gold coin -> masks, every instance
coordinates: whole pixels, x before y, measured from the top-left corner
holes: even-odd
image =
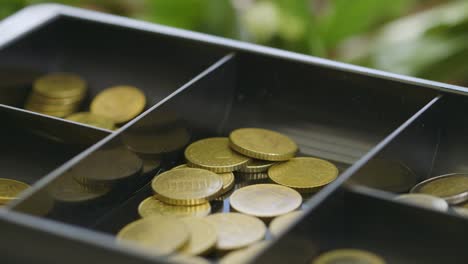
[[[34,82],[33,89],[34,92],[41,95],[46,97],[57,98],[61,98],[82,96],[86,91],[86,82],[82,78],[77,75],[69,73],[53,73],[44,76],[38,79]]]
[[[84,93],[77,96],[60,98],[56,98],[44,96],[40,94],[32,92],[28,98],[27,102],[30,102],[34,104],[53,105],[74,105],[78,104],[84,99],[85,95]]]
[[[67,116],[73,113],[74,111],[75,110],[57,111],[46,111],[34,108],[29,107],[25,107],[25,109],[31,111],[39,113],[46,115],[62,118]]]
[[[311,264],[334,264],[339,263],[360,264],[385,264],[386,262],[379,256],[373,253],[367,251],[355,249],[337,249],[324,253],[314,260]]]
[[[302,196],[296,191],[288,187],[274,184],[256,184],[236,190],[230,197],[230,204],[232,208],[241,213],[262,218],[271,218],[291,212],[297,209],[302,204]]]
[[[205,203],[216,197],[222,189],[223,183],[221,177],[217,174],[203,169],[191,168],[183,168],[165,172],[155,177],[152,182],[152,187],[158,199],[164,202],[175,205],[195,205]]]
[[[279,216],[272,220],[269,226],[270,233],[275,237],[278,237],[302,215],[304,213],[301,211],[296,211],[283,215]]]
[[[229,191],[234,185],[235,177],[233,173],[232,172],[228,172],[226,173],[216,173],[220,176],[221,176],[223,182],[223,186],[221,192],[218,194],[221,195]],[[186,164],[183,164],[175,167],[173,169],[187,168],[191,168]]]
[[[262,241],[254,244],[244,249],[233,251],[225,255],[219,262],[219,264],[237,264],[250,263],[256,255],[257,256],[262,250],[266,249],[265,248],[270,242],[266,241]]]
[[[48,111],[52,112],[59,111],[75,111],[79,108],[79,104],[59,105],[58,105],[38,104],[30,102],[28,102],[25,104],[25,108],[28,109],[34,109],[40,111]]]
[[[109,192],[111,188],[102,186],[93,188],[92,187],[83,185],[74,180],[70,174],[65,174],[57,178],[52,183],[48,188],[49,194],[56,200],[61,202],[76,203],[91,201],[103,196]]]
[[[106,118],[89,112],[81,112],[70,115],[65,119],[69,120],[101,128],[111,130],[115,129],[115,126],[112,120]]]
[[[152,216],[135,221],[127,225],[122,229],[121,229],[117,235],[117,242],[132,242],[146,252],[153,255],[167,255],[172,253],[183,247],[185,243],[189,240],[190,234],[188,229],[183,221],[174,217],[166,216]]]
[[[239,168],[239,172],[248,173],[256,173],[267,172],[269,168],[275,164],[275,163],[276,162],[253,159],[244,167],[240,169]]]
[[[440,211],[447,211],[449,207],[448,203],[443,199],[441,198],[430,195],[417,193],[413,193],[411,194],[403,194],[396,197],[395,196],[395,200],[403,202],[410,204],[416,205],[427,208]]]
[[[249,158],[239,154],[232,150],[229,146],[229,138],[218,137],[216,138],[208,138],[197,141],[188,146],[185,151],[185,157],[190,167],[198,167],[219,173],[226,172],[231,172],[241,168],[247,164],[250,160]]]
[[[273,166],[268,170],[268,174],[271,180],[279,184],[293,188],[304,193],[316,191],[320,188],[328,184],[337,178],[339,172],[336,166],[327,161],[315,158],[305,157],[298,158],[294,158],[286,162],[277,164]]]
[[[187,217],[181,219],[184,223],[188,229],[190,234],[190,238],[186,245],[179,250],[180,253],[188,255],[204,255],[208,253],[215,247],[217,240],[217,232],[215,228],[211,223],[211,222],[205,219],[196,217]]]
[[[230,250],[239,249],[247,246],[264,239],[266,232],[266,228],[264,223],[256,217],[245,215],[238,213],[216,213],[206,217],[216,228],[218,235],[218,239],[216,247],[219,250]]]
[[[269,130],[257,128],[243,128],[232,131],[229,137],[231,147],[238,152],[249,157],[262,160],[277,161],[284,161],[294,157],[295,154],[298,150],[296,143],[286,136],[277,132]]]
[[[242,173],[240,172],[235,174],[238,176],[242,179],[248,181],[258,181],[268,179],[268,174],[263,172],[259,173]]]
[[[428,179],[418,184],[412,188],[411,193],[421,193],[436,196],[441,198],[445,200],[450,204],[455,204],[463,202],[468,200],[468,174],[448,174]]]
[[[2,178],[0,178],[0,204],[2,205],[7,203],[13,200],[17,199],[17,198],[21,192],[30,187],[29,186],[29,185],[25,183],[18,181],[10,179]]]
[[[197,205],[191,206],[183,206],[173,205],[167,204],[157,199],[153,196],[147,198],[140,203],[138,208],[138,212],[141,217],[148,217],[154,215],[169,215],[179,217],[197,216],[200,217],[209,215],[211,211],[211,206],[208,202]]]
[[[90,109],[92,113],[105,117],[113,121],[117,124],[124,123],[134,118],[143,111],[146,103],[146,99],[144,93],[136,87],[130,86],[115,86],[106,89],[97,94],[91,103]]]
[[[202,257],[192,256],[188,256],[180,254],[174,254],[176,255],[171,255],[168,260],[171,262],[169,263],[174,263],[181,264],[179,263],[188,264],[211,264],[213,263],[209,261]]]

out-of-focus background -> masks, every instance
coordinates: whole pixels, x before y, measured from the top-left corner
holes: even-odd
[[[56,2],[115,14],[172,26],[261,44],[274,47],[408,75],[468,86],[468,0],[462,0],[74,0],[52,1],[30,0],[0,0],[0,20],[27,5],[45,2]]]

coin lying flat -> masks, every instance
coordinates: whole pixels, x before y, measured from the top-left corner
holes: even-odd
[[[221,264],[237,264],[248,263],[267,246],[269,242],[265,241],[261,241],[254,244],[244,249],[237,250],[229,253],[224,256],[219,262]]]
[[[69,120],[97,127],[106,129],[111,130],[115,129],[115,125],[112,120],[106,118],[89,112],[78,112],[80,113],[75,113],[67,117],[66,119]]]
[[[275,237],[277,237],[281,235],[294,221],[300,217],[303,213],[302,211],[296,211],[283,215],[279,216],[272,220],[269,226],[270,233]]]
[[[181,219],[189,230],[190,236],[189,240],[184,247],[179,250],[179,253],[190,255],[203,255],[210,252],[215,246],[217,241],[217,232],[215,228],[210,221],[202,218],[194,217],[186,217]]]
[[[222,178],[223,182],[223,186],[221,192],[218,194],[221,195],[229,191],[234,185],[235,177],[233,173],[231,172],[228,172],[224,173],[216,173]],[[191,168],[186,164],[183,164],[175,167],[173,169],[187,168]]]
[[[166,216],[152,216],[135,221],[127,225],[122,229],[121,229],[117,235],[117,241],[122,242],[126,241],[133,242],[143,250],[148,253],[154,255],[167,255],[172,253],[184,246],[189,239],[190,235],[189,231],[183,221],[174,217]]]
[[[274,184],[258,184],[252,185],[236,190],[230,197],[230,204],[232,208],[241,213],[262,218],[271,218],[291,212],[297,209],[302,204],[302,196],[296,191],[288,187]]]
[[[440,211],[447,211],[449,207],[448,203],[443,199],[441,198],[425,194],[422,194],[415,193],[411,194],[405,194],[395,197],[395,200],[400,201],[411,204],[418,205],[423,207]]]
[[[240,169],[239,168],[239,172],[246,173],[256,173],[267,172],[269,168],[275,164],[275,162],[262,160],[252,159],[246,166]]]
[[[241,168],[247,164],[250,160],[249,158],[235,152],[229,146],[229,138],[217,137],[219,138],[208,138],[197,141],[188,146],[185,151],[185,157],[190,167],[198,167],[219,173],[226,172],[231,172]]]
[[[242,128],[232,131],[229,137],[231,147],[238,152],[249,157],[262,160],[277,161],[284,161],[293,157],[298,150],[296,143],[288,137],[282,134],[269,130],[257,128]]]
[[[29,188],[29,185],[25,183],[18,181],[10,179],[2,178],[0,178],[0,205],[6,204],[7,203],[13,200],[17,199],[18,195],[23,191],[28,188]]]
[[[33,85],[33,92],[47,97],[56,98],[74,97],[83,95],[86,91],[86,82],[82,78],[77,75],[70,73],[53,73],[44,76],[36,80]]]
[[[276,164],[268,170],[268,174],[271,180],[278,184],[293,188],[303,193],[316,191],[320,188],[328,184],[337,178],[339,172],[336,166],[327,161],[315,158],[305,157],[301,157],[299,158],[294,158],[286,162]]]
[[[107,186],[100,186],[94,188],[80,184],[69,174],[65,174],[54,180],[52,184],[48,188],[49,194],[57,201],[71,203],[77,203],[91,201],[103,196],[109,192],[111,188]]]
[[[108,118],[118,124],[124,123],[134,118],[143,111],[146,104],[146,99],[144,93],[136,87],[130,86],[115,86],[106,89],[97,94],[91,103],[90,109],[92,113]]]
[[[85,93],[75,96],[59,98],[49,97],[36,93],[32,92],[28,98],[27,102],[30,102],[34,104],[51,105],[58,105],[62,106],[64,105],[73,106],[79,104],[84,98],[86,94]]]
[[[175,205],[194,205],[206,203],[216,197],[222,189],[223,185],[222,179],[218,174],[203,169],[191,168],[180,168],[182,169],[171,170],[163,173],[155,177],[152,182],[152,187],[158,199],[164,202]]]
[[[468,200],[468,174],[449,174],[445,175],[439,176],[423,181],[412,188],[411,193],[421,193],[436,196],[441,198],[445,200],[450,204],[457,204]]]
[[[179,217],[197,216],[200,217],[209,215],[211,211],[211,206],[208,202],[197,205],[191,206],[187,206],[171,205],[158,200],[153,196],[147,198],[140,203],[138,208],[138,212],[141,217],[148,217],[154,215],[169,215]]]
[[[324,253],[314,260],[311,264],[335,264],[339,263],[356,264],[386,264],[385,260],[379,256],[373,253],[367,251],[355,249],[337,249]]]
[[[247,246],[264,239],[266,232],[265,224],[257,218],[237,213],[216,213],[206,217],[216,228],[218,235],[218,239],[216,247],[219,250],[230,250],[239,249]]]

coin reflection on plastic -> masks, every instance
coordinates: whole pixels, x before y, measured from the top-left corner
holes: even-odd
[[[442,198],[450,204],[458,204],[468,200],[468,174],[455,173],[435,177],[428,179],[418,184],[411,189],[411,193],[421,193],[436,196]]]
[[[411,204],[439,211],[447,211],[449,207],[448,203],[443,199],[441,198],[425,194],[419,194],[416,193],[412,194],[405,194],[395,197],[395,200],[400,201]]]

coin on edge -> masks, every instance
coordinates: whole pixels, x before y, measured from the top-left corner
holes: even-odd
[[[300,217],[303,213],[302,211],[294,211],[287,214],[279,216],[272,220],[269,226],[270,233],[275,237],[277,237],[281,235],[293,222]]]
[[[218,235],[218,239],[216,247],[219,250],[233,250],[242,248],[264,239],[266,232],[266,226],[261,220],[255,217],[241,214],[239,213],[216,213],[206,217],[216,228]]]
[[[416,205],[426,208],[432,209],[440,211],[447,211],[449,207],[448,203],[443,199],[441,198],[425,194],[413,193],[411,194],[403,194],[398,196],[394,198],[395,200],[404,202],[409,204]]]
[[[3,205],[13,200],[17,199],[18,195],[23,191],[30,187],[29,186],[29,185],[25,183],[15,180],[3,178],[0,178],[0,205]]]
[[[69,120],[89,125],[105,129],[111,130],[115,129],[115,125],[113,121],[105,117],[100,116],[89,112],[78,112],[80,113],[75,113],[65,118]]]
[[[33,85],[33,92],[34,92],[43,96],[54,98],[58,98],[73,97],[83,95],[86,91],[86,82],[79,76],[75,74],[69,73],[52,73],[44,76],[36,80]]]
[[[152,182],[152,188],[155,192],[155,196],[160,200],[167,203],[175,205],[195,205],[205,203],[215,198],[223,188],[223,181],[219,175],[213,172],[202,169],[194,168],[180,168],[182,169],[170,170],[165,172],[155,177]]]
[[[418,184],[411,189],[411,193],[421,193],[436,196],[441,198],[445,200],[450,204],[456,204],[461,203],[468,200],[468,174],[463,174],[455,173],[435,177],[428,179]]]
[[[125,241],[133,242],[143,250],[149,254],[162,256],[163,255],[167,255],[172,253],[183,247],[190,237],[189,231],[183,221],[177,218],[168,216],[151,216],[153,217],[142,218],[127,225],[122,229],[119,232],[116,237],[118,242],[127,242]]]
[[[362,250],[354,249],[336,249],[338,250],[333,250],[326,252],[322,254],[311,263],[314,264],[325,264],[346,263],[354,263],[377,264],[386,264],[385,260],[379,256],[371,252]]]
[[[147,198],[140,203],[138,207],[138,212],[141,217],[148,217],[154,215],[169,215],[173,216],[180,217],[196,216],[201,217],[209,215],[211,211],[211,206],[208,202],[197,205],[191,206],[187,206],[171,205],[158,200],[153,196]]]
[[[131,86],[113,86],[102,91],[96,95],[91,103],[90,109],[92,113],[108,118],[117,124],[124,123],[134,118],[144,110],[146,103],[146,98],[143,92],[138,88]]]
[[[284,186],[273,184],[255,184],[236,190],[230,197],[230,204],[232,208],[241,213],[254,216],[261,218],[271,218],[291,212],[299,208],[302,202],[302,197],[296,190]]]
[[[339,172],[337,167],[331,163],[327,161],[315,158],[307,157],[300,157],[298,158],[294,158],[286,162],[276,164],[269,169],[268,172],[269,178],[276,183],[293,188],[302,193],[314,192],[333,181],[337,178]]]
[[[298,150],[298,146],[293,140],[286,136],[277,132],[265,129],[257,128],[242,128],[232,131],[229,136],[230,145],[234,150],[249,157],[262,160],[277,161],[284,161],[294,157]]]
[[[245,166],[251,159],[238,153],[229,148],[229,139],[222,137],[216,137],[214,138],[208,138],[196,141],[188,146],[185,151],[185,157],[190,167],[196,167],[206,169],[218,173],[235,171]]]
[[[217,232],[215,227],[210,221],[203,218],[193,217],[186,217],[181,219],[189,230],[190,236],[189,240],[184,247],[179,250],[179,253],[190,255],[204,255],[210,252],[215,247],[217,240]]]

